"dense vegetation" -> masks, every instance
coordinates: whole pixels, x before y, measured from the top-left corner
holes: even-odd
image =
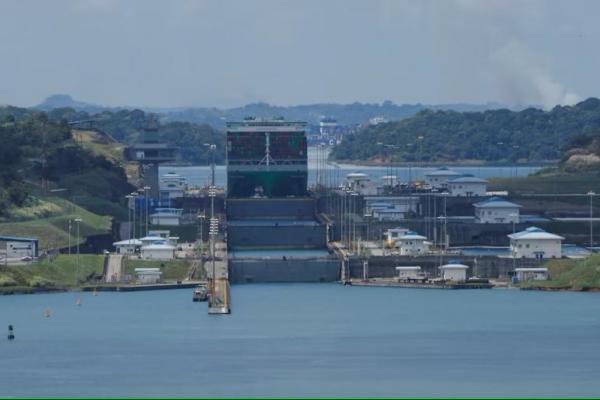
[[[563,259],[557,260],[549,260],[546,264],[549,270],[550,280],[546,281],[540,281],[522,282],[521,287],[533,287],[553,289],[574,290],[592,290],[596,291],[600,290],[600,255],[594,254],[582,260]]]
[[[29,111],[12,107],[0,108],[0,139],[3,143],[0,147],[0,217],[8,217],[14,207],[33,207],[40,199],[58,189],[76,203],[101,214],[109,214],[115,211],[124,194],[132,190],[121,167],[90,151],[81,147],[72,138],[70,128],[65,119],[52,119],[45,113],[37,111]]]
[[[371,126],[351,135],[339,146],[334,149],[332,156],[337,159],[350,160],[376,160],[391,159],[397,161],[451,161],[477,160],[490,161],[533,161],[561,159],[563,146],[575,137],[600,129],[600,100],[591,98],[573,106],[558,106],[549,111],[530,108],[517,112],[504,109],[480,112],[422,111],[413,117],[401,121]]]
[[[130,110],[104,111],[92,114],[70,108],[57,108],[49,111],[49,117],[54,120],[82,121],[89,120],[94,120],[94,126],[109,134],[115,139],[122,143],[129,144],[142,140],[146,130],[155,129],[159,139],[179,149],[179,155],[182,160],[199,164],[207,164],[210,157],[206,143],[217,143],[217,149],[215,156],[217,162],[222,163],[224,159],[224,147],[225,137],[223,133],[206,124],[200,125],[188,122],[165,122],[161,120],[159,115],[145,112],[138,109]]]

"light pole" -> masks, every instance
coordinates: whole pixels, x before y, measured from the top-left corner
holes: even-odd
[[[68,254],[70,257],[71,253],[71,240],[72,224],[72,220],[73,219],[69,218],[68,223]]]
[[[218,227],[219,223],[218,218],[214,218],[214,198],[216,195],[216,191],[213,185],[209,190],[209,195],[211,199],[211,214],[209,230],[210,240],[210,247],[212,267],[211,295],[211,303],[214,303],[215,299],[216,290],[215,283],[216,285],[215,251],[215,240],[218,233]]]
[[[124,197],[127,199],[128,217],[128,237],[129,241],[128,245],[131,245],[132,234],[131,217],[131,200],[133,196],[129,194]]]
[[[144,186],[145,207],[146,211],[145,222],[145,236],[148,236],[149,212],[149,207],[148,200],[149,192],[151,188],[150,186]]]
[[[590,208],[589,212],[590,216],[590,227],[589,225],[590,231],[590,252],[592,252],[593,242],[593,197],[595,196],[595,192],[591,191],[590,191],[586,194],[590,196]]]
[[[79,217],[74,219],[77,225],[77,230],[76,228],[77,236],[77,251],[76,270],[76,275],[79,275],[80,259],[80,243],[79,245],[80,239],[80,224],[83,220]]]
[[[131,196],[133,200],[133,212],[132,210],[133,218],[133,237],[135,240],[136,234],[136,202],[137,192],[133,192],[132,191]]]
[[[206,217],[205,214],[198,214],[197,217],[200,222],[199,221],[200,229],[200,256],[202,256],[203,252],[203,222]]]

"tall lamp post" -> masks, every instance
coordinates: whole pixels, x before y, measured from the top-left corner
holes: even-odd
[[[76,271],[77,269],[76,275],[79,275],[80,263],[80,224],[83,220],[79,217],[74,219],[77,225],[76,229],[77,235],[77,252],[76,267]]]
[[[69,218],[68,223],[68,254],[70,257],[71,253],[71,240],[72,224],[72,220],[73,219]]]
[[[150,186],[144,186],[144,190],[145,206],[145,214],[146,212],[145,219],[145,236],[148,236],[149,214],[149,204],[148,200],[149,192],[151,188]]]
[[[131,194],[133,201],[133,212],[132,210],[133,218],[133,237],[135,240],[136,234],[136,202],[137,192],[132,192]]]
[[[127,199],[128,217],[128,233],[129,245],[131,245],[132,234],[131,217],[131,199],[134,197],[130,194],[129,194],[124,197]]]
[[[202,256],[203,252],[203,222],[206,217],[206,215],[204,214],[198,214],[197,217],[199,221],[200,229],[200,256]]]
[[[589,219],[590,239],[590,251],[592,251],[593,243],[593,197],[595,196],[595,192],[591,191],[590,191],[586,194],[591,197],[590,198],[590,207],[589,212],[590,216]]]

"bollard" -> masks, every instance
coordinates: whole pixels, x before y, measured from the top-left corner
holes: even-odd
[[[8,327],[8,340],[10,341],[15,339],[14,330],[13,332],[13,327],[14,326],[10,325]]]

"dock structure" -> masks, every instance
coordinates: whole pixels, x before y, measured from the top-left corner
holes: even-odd
[[[208,314],[230,314],[231,310],[230,305],[231,301],[229,283],[229,279],[227,253],[227,246],[222,240],[214,244],[215,251],[213,256],[207,258],[204,263],[205,271],[209,281],[209,285],[211,292],[208,302]]]
[[[439,282],[435,281],[419,282],[410,282],[387,280],[374,280],[362,281],[356,280],[358,281],[352,281],[352,286],[379,287],[402,288],[431,289],[490,289],[494,287],[494,284],[483,282],[474,283],[466,282],[457,282],[447,281]]]

